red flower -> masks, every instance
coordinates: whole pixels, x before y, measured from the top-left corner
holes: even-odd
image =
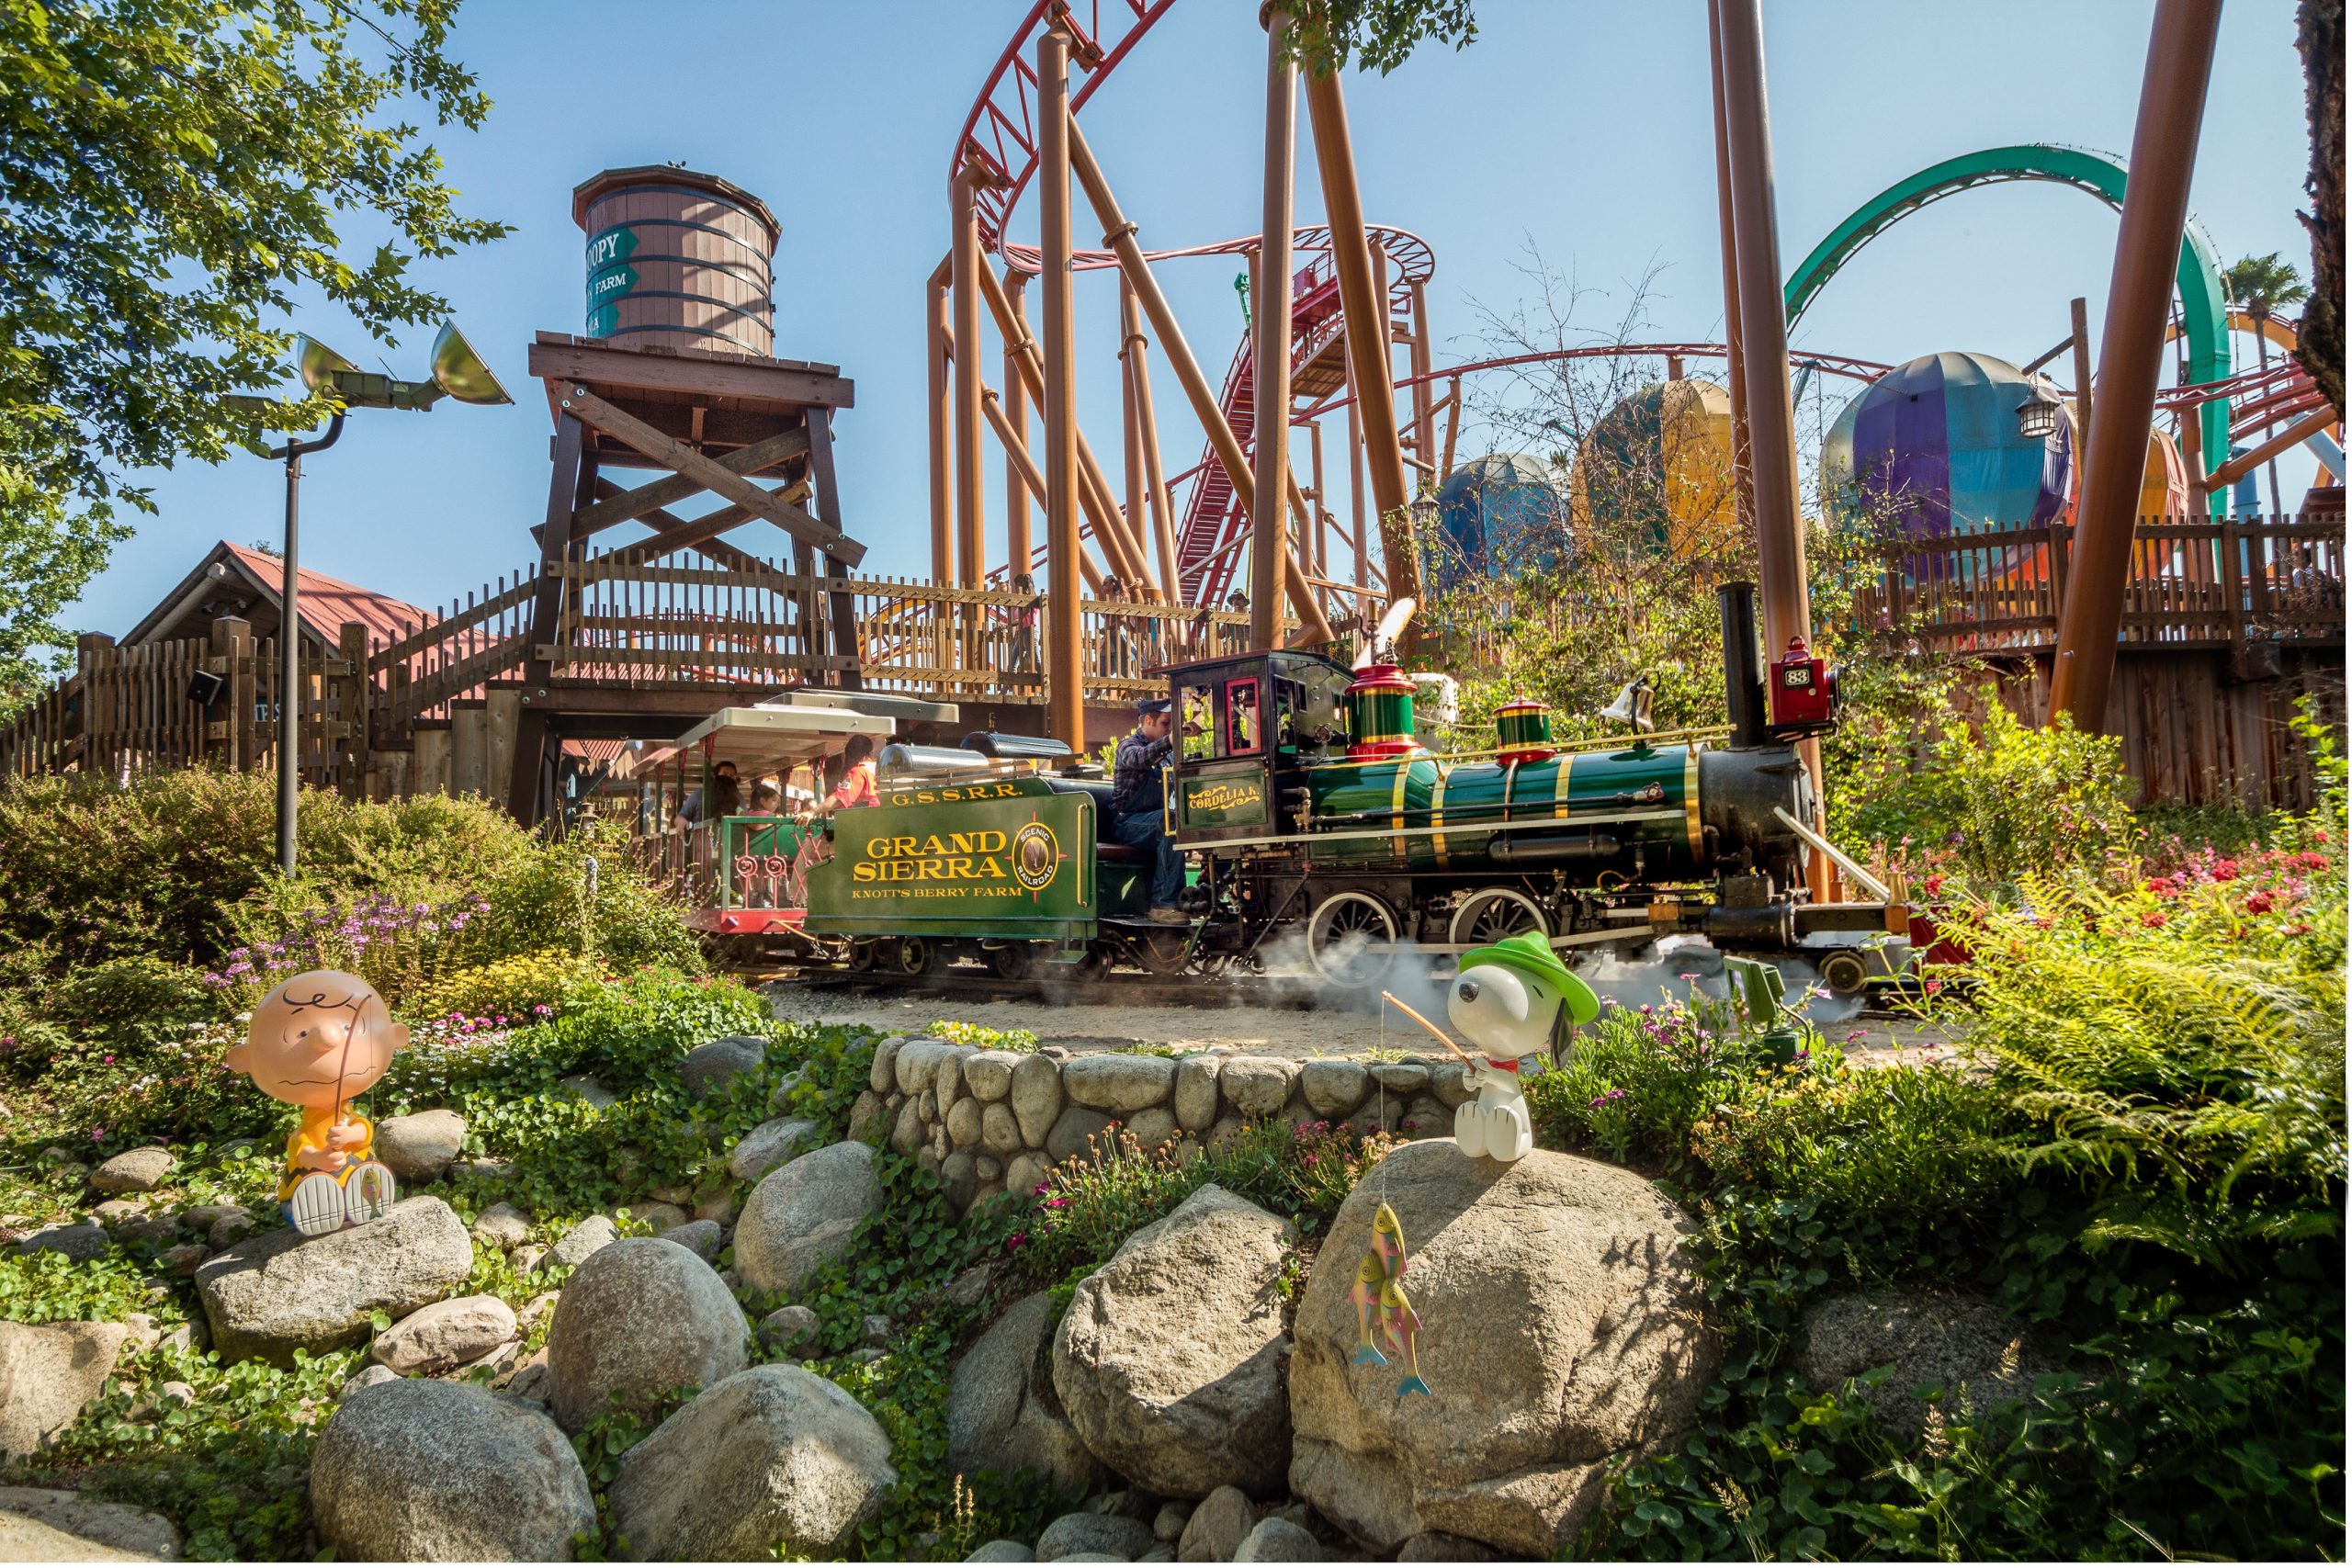
[[[2260,914],[2269,912],[2274,907],[2274,897],[2267,890],[2256,890],[2245,898],[2245,908],[2249,913]]]
[[[2231,881],[2235,879],[2240,870],[2235,860],[2224,859],[2216,863],[2211,870],[2211,878],[2216,881]]]
[[[2148,910],[2141,912],[2140,920],[2143,927],[2154,928],[2160,928],[2167,925],[2167,917],[2160,910]]]
[[[2309,870],[2322,870],[2328,864],[2325,857],[2314,852],[2303,852],[2294,856],[2294,864],[2300,868]]]

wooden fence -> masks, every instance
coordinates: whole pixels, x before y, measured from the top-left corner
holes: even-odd
[[[232,770],[273,771],[277,768],[280,671],[276,639],[252,637],[248,622],[228,617],[214,624],[211,637],[122,648],[105,637],[85,636],[77,642],[75,669],[0,730],[0,777],[82,771],[122,779],[143,770],[213,763]],[[306,783],[321,787],[355,787],[364,767],[368,653],[363,627],[352,625],[334,656],[306,655],[300,674],[301,773]]]

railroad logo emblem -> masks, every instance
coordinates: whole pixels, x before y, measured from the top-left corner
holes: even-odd
[[[1012,842],[1013,875],[1023,889],[1035,893],[1041,891],[1053,882],[1062,857],[1053,830],[1043,822],[1033,821],[1017,830]]]

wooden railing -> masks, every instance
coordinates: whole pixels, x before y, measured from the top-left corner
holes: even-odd
[[[2255,642],[2342,645],[2345,632],[2345,525],[2337,516],[2298,520],[2145,521],[2135,531],[2132,576],[2126,590],[2120,640],[2132,647],[2222,649]],[[1925,652],[2045,651],[2055,646],[2058,618],[2073,565],[2075,543],[2071,525],[2054,525],[1905,543],[1891,554],[1877,580],[1856,596],[1857,628],[1876,640]]]

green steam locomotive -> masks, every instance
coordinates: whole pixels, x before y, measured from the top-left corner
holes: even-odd
[[[922,975],[970,958],[1010,978],[1061,964],[1095,975],[1125,962],[1156,973],[1219,972],[1302,957],[1332,982],[1369,986],[1408,953],[1447,955],[1521,932],[1537,932],[1566,953],[1589,948],[1631,952],[1673,933],[1697,933],[1724,947],[1803,954],[1838,992],[1858,992],[1908,967],[1908,910],[1884,902],[1823,901],[1807,894],[1808,858],[1837,854],[1814,830],[1814,789],[1799,745],[1836,722],[1835,672],[1796,646],[1763,677],[1749,586],[1723,589],[1729,729],[1672,736],[1644,733],[1638,696],[1620,700],[1631,736],[1598,746],[1555,743],[1544,705],[1521,700],[1501,710],[1493,750],[1435,755],[1414,739],[1414,682],[1387,656],[1349,669],[1311,651],[1278,650],[1171,667],[1165,672],[1188,739],[1166,775],[1166,821],[1189,866],[1182,929],[1147,920],[1148,856],[1097,833],[1111,785],[1046,742],[977,735],[960,748],[886,748],[880,807],[836,814],[831,860],[809,870],[798,932],[859,968]]]

